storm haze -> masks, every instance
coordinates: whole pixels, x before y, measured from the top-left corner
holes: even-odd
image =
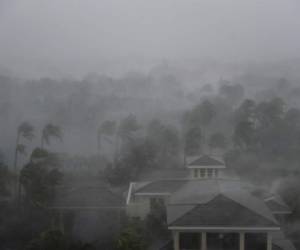
[[[291,60],[299,58],[300,44],[300,3],[296,0],[251,0],[246,1],[226,0],[154,0],[150,1],[142,0],[36,0],[0,0],[0,70],[10,72],[18,76],[82,76],[89,72],[106,73],[110,74],[123,73],[129,70],[148,70],[151,66],[164,60],[181,61],[198,60],[202,62],[211,61],[239,63],[252,61],[257,62],[275,62],[283,60]]]
[[[300,250],[300,14],[300,0],[0,0],[0,250],[252,250]]]

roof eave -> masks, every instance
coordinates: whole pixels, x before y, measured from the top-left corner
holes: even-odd
[[[225,165],[209,165],[205,166],[193,165],[188,165],[187,168],[190,169],[224,169],[226,168]]]
[[[192,226],[169,226],[168,228],[169,230],[180,231],[205,231],[231,231],[229,232],[238,231],[276,231],[280,230],[280,227],[269,227],[271,226],[266,227],[248,226],[238,226],[234,227],[230,226],[231,227],[223,226],[196,226],[198,227]]]

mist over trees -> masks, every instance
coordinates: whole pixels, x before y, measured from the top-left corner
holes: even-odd
[[[295,225],[299,222],[300,208],[299,197],[300,127],[299,78],[268,75],[262,76],[259,70],[250,73],[244,72],[228,79],[223,78],[207,83],[200,77],[184,77],[176,71],[170,72],[169,68],[158,67],[148,73],[129,73],[119,78],[91,74],[80,80],[45,78],[25,81],[8,76],[0,76],[0,115],[1,123],[0,192],[1,202],[13,201],[1,207],[1,245],[13,249],[68,249],[145,249],[157,239],[165,240],[168,234],[163,223],[165,217],[159,203],[152,205],[157,209],[144,220],[132,220],[123,213],[122,202],[129,183],[157,172],[182,170],[187,157],[203,154],[224,155],[228,169],[246,180],[269,189],[275,188],[292,208],[293,212],[285,225],[286,231],[296,239],[298,235]],[[54,207],[68,195],[87,199],[82,187],[108,192],[102,196],[122,209],[104,213],[101,218],[104,227],[88,222],[93,233],[96,227],[98,241],[93,241],[74,226],[83,214],[75,210],[63,212],[66,226],[65,231],[60,230],[61,212]],[[189,84],[187,79],[193,79],[198,84]]]

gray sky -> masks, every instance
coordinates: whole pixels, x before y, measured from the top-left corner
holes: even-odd
[[[262,60],[263,61],[299,58],[300,46],[300,0],[294,0],[0,0],[0,68],[7,69],[17,73],[35,74],[39,72],[70,74],[83,74],[89,71],[105,71],[107,65],[122,59],[122,63],[129,61],[147,60],[201,58],[211,58],[224,61]]]

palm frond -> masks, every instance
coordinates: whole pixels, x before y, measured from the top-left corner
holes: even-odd
[[[56,125],[50,123],[46,125],[43,130],[42,133],[43,138],[46,144],[48,144],[50,143],[50,139],[51,137],[53,138],[60,139],[58,140],[62,141],[62,132],[60,127]]]
[[[21,154],[26,155],[26,146],[23,144],[18,144],[16,147],[17,152]]]
[[[29,123],[27,122],[23,122],[19,125],[18,130],[18,134],[28,140],[32,140],[34,136],[34,127]]]

